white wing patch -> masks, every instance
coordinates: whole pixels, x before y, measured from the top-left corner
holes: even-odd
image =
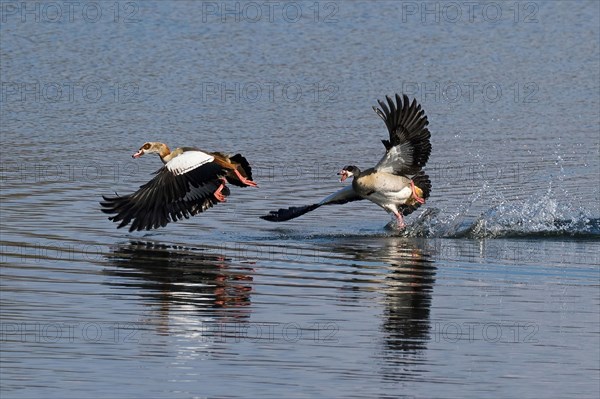
[[[213,161],[214,157],[201,151],[186,151],[172,159],[165,165],[167,169],[176,175],[181,175],[186,173],[199,167],[200,166]]]
[[[376,171],[390,173],[399,172],[412,163],[413,149],[410,143],[402,143],[390,149],[381,159],[375,167]]]

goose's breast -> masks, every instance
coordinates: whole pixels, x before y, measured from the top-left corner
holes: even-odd
[[[406,187],[398,191],[375,191],[365,197],[375,203],[382,204],[401,204],[410,198],[412,193],[410,187]]]
[[[380,172],[370,173],[362,175],[355,179],[354,183],[356,191],[363,195],[365,195],[374,191],[384,193],[399,193],[410,187],[410,180],[402,176],[398,176],[393,174]]]

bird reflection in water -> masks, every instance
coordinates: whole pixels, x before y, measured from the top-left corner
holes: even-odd
[[[377,253],[382,260],[390,265],[390,272],[384,279],[385,307],[383,330],[388,334],[386,340],[388,349],[408,352],[426,349],[426,344],[429,339],[431,296],[435,279],[435,267],[433,261],[420,241],[396,238],[388,240],[386,247],[382,248]]]
[[[373,273],[373,265],[385,265],[384,272],[378,266],[376,274],[367,286],[357,280],[354,288],[360,290],[367,289],[382,293],[383,309],[381,330],[383,339],[380,352],[375,355],[382,360],[382,374],[384,378],[396,381],[407,375],[415,376],[416,369],[422,362],[430,339],[431,331],[430,311],[436,268],[433,259],[435,254],[429,240],[400,237],[379,237],[371,239],[361,239],[360,243],[353,242],[346,245],[337,245],[329,250],[345,253],[352,261],[352,267],[360,270],[361,275]]]
[[[391,238],[386,241],[386,245],[376,252],[376,256],[389,265],[389,271],[384,280],[385,303],[382,328],[385,342],[381,356],[383,360],[382,375],[384,379],[397,381],[406,378],[416,378],[420,372],[416,370],[423,361],[430,337],[431,324],[430,315],[433,288],[435,280],[435,266],[430,252],[427,247],[427,241],[402,238]]]
[[[169,333],[169,319],[177,318],[181,322],[189,324],[195,322],[213,329],[215,325],[241,323],[249,319],[253,268],[238,265],[233,266],[227,257],[210,248],[194,248],[150,242],[133,241],[113,248],[108,256],[115,268],[107,269],[106,273],[121,278],[117,280],[111,280],[108,284],[121,287],[135,287],[143,289],[141,296],[146,299],[150,299],[146,304],[153,307],[159,302],[158,316],[160,320],[145,320],[157,326],[161,333]],[[182,318],[190,319],[185,322]]]

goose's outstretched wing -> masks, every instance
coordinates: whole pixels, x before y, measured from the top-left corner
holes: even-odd
[[[328,196],[318,203],[308,205],[286,208],[282,208],[276,211],[272,211],[267,215],[261,217],[262,219],[273,222],[281,222],[296,218],[316,209],[323,205],[342,204],[353,201],[361,200],[362,198],[358,196],[351,186],[348,186]]]
[[[381,108],[373,107],[374,111],[383,119],[389,132],[390,140],[382,140],[387,151],[375,167],[376,170],[401,175],[412,175],[422,169],[428,161],[431,150],[430,133],[427,128],[428,122],[427,117],[419,104],[414,99],[411,104],[408,97],[404,94],[402,100],[398,94],[395,95],[396,104],[391,97],[386,96],[387,104],[379,99],[378,102]]]
[[[193,154],[175,158],[156,172],[156,176],[133,194],[122,196],[109,197],[103,196],[104,201],[100,203],[103,212],[114,215],[108,219],[120,223],[117,228],[121,228],[131,223],[129,231],[142,230],[149,230],[154,228],[163,227],[168,223],[192,216],[204,211],[219,201],[212,195],[222,183],[221,178],[227,174],[225,169],[207,158],[196,157],[197,164],[193,166]],[[225,186],[221,192],[225,196],[229,195],[229,189]]]

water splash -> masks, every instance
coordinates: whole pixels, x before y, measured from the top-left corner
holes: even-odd
[[[445,213],[435,208],[429,208],[424,212],[403,231],[398,232],[401,236],[420,237],[472,238],[531,237],[563,236],[567,237],[600,238],[600,218],[592,216],[589,212],[582,208],[577,208],[563,200],[557,199],[551,185],[543,196],[528,199],[521,201],[510,201],[503,198],[502,194],[484,184],[482,188],[472,196],[463,208],[453,213]],[[475,217],[470,216],[470,209],[479,206],[481,201],[492,196],[497,204],[487,209]],[[394,230],[394,224],[390,223],[386,228]]]

